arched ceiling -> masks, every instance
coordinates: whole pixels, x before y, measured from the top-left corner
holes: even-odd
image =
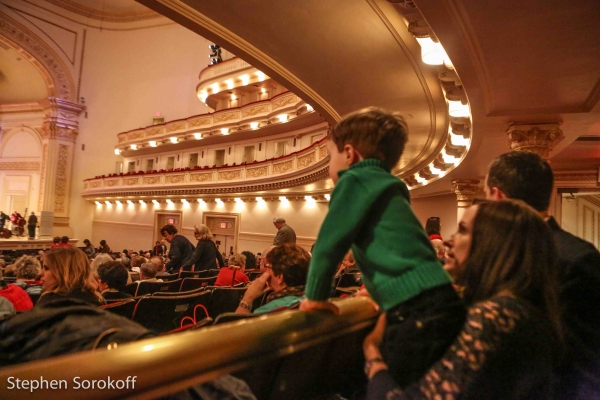
[[[420,58],[420,47],[408,31],[404,18],[386,1],[364,1],[340,2],[305,0],[296,7],[290,7],[289,3],[276,0],[246,0],[233,6],[227,2],[165,1],[142,0],[140,2],[226,48],[279,82],[309,103],[333,125],[346,113],[368,106],[377,106],[400,111],[405,115],[410,129],[410,138],[400,165],[400,173],[406,175],[431,162],[445,144],[448,124],[446,103],[439,82],[436,68],[423,64]]]
[[[37,68],[22,55],[7,45],[0,41],[0,104],[15,104],[40,101],[48,97],[49,95],[46,83],[43,77]]]

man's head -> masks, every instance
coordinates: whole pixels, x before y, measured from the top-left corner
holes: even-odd
[[[68,236],[64,236],[62,237],[61,238],[61,243],[67,243],[69,242],[69,238]]]
[[[491,164],[485,185],[486,198],[494,200],[505,198],[521,199],[539,212],[544,212],[548,210],[553,188],[553,172],[548,162],[535,153],[514,151],[498,156]]]
[[[172,225],[168,224],[164,226],[163,226],[160,231],[162,236],[167,242],[171,243],[178,231],[176,227]]]
[[[121,290],[126,286],[128,278],[128,272],[125,266],[118,261],[111,261],[101,264],[97,269],[97,273],[99,280],[101,290],[112,289]]]
[[[373,158],[383,161],[387,169],[391,171],[397,164],[407,142],[408,130],[407,125],[402,116],[376,107],[370,107],[359,110],[347,115],[336,125],[328,136],[327,147],[330,157],[329,173],[333,181],[337,182],[339,172],[364,159]]]
[[[150,262],[152,262],[156,267],[158,272],[162,271],[164,268],[164,260],[162,256],[154,256],[150,258]]]
[[[101,240],[100,243],[101,246],[105,246],[106,245],[106,241],[105,240]]]
[[[273,219],[273,223],[275,227],[279,230],[286,222],[284,218],[279,216]]]
[[[35,215],[35,214],[32,210],[31,215]]]
[[[142,280],[155,278],[157,273],[157,269],[154,263],[150,262],[146,262],[141,265],[140,270],[140,277]]]

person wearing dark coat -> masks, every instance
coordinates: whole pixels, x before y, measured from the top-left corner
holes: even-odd
[[[161,228],[161,234],[170,245],[170,249],[168,255],[169,260],[166,265],[166,269],[169,273],[178,272],[184,262],[185,261],[192,257],[194,251],[194,247],[188,239],[181,235],[177,235],[178,231],[176,227],[168,224]]]
[[[191,270],[192,265],[194,265],[194,271],[202,271],[216,268],[218,263],[218,267],[220,268],[224,266],[224,262],[222,256],[216,247],[215,243],[212,240],[213,236],[209,228],[205,225],[201,224],[195,226],[194,236],[198,239],[197,245],[191,257],[185,260],[181,266],[182,270]]]

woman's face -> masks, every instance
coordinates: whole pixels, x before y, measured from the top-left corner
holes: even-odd
[[[444,269],[455,279],[463,273],[462,267],[470,252],[472,240],[473,223],[478,210],[478,206],[472,206],[466,210],[458,226],[458,231],[451,236],[449,240],[445,241],[444,244],[448,249]]]
[[[42,284],[42,288],[44,292],[54,289],[58,284],[58,279],[54,273],[49,268],[45,260],[41,272],[41,278],[43,282]]]

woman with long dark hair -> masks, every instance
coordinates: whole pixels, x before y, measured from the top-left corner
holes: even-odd
[[[455,273],[458,284],[464,288],[464,300],[469,308],[466,324],[446,353],[418,382],[402,387],[395,383],[379,350],[385,319],[380,319],[374,331],[365,339],[364,348],[369,379],[369,399],[461,398],[466,399],[533,399],[550,398],[552,370],[560,355],[562,333],[559,320],[556,252],[549,228],[534,210],[521,201],[503,200],[473,206],[466,211],[456,232],[446,244],[449,249],[446,263]]]

